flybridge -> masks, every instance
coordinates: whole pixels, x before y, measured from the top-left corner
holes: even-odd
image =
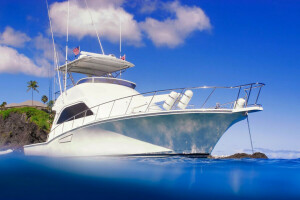
[[[70,72],[79,73],[89,75],[102,76],[126,69],[134,66],[134,64],[124,60],[116,58],[114,55],[106,55],[87,52],[81,51],[80,54],[79,58],[60,67],[59,68],[60,71],[65,71],[67,66],[67,71]]]

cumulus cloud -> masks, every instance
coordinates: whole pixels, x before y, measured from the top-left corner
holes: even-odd
[[[0,53],[1,57],[0,68],[0,73],[23,73],[29,75],[39,76],[44,77],[48,76],[48,69],[49,69],[46,63],[44,63],[43,67],[39,67],[30,59],[16,50],[10,47],[0,45]]]
[[[32,39],[23,32],[17,31],[10,27],[6,27],[4,31],[0,36],[0,73],[23,73],[28,75],[32,75],[41,77],[45,77],[51,75],[49,70],[51,66],[48,59],[51,56],[47,53],[50,49],[49,42],[41,35],[38,36],[32,40]],[[43,56],[37,56],[37,59],[32,60],[25,55],[18,52],[14,47],[24,47],[24,44],[30,41],[30,43],[35,43],[33,50],[35,54],[37,50],[43,52]]]
[[[24,33],[17,31],[10,27],[6,27],[3,33],[0,34],[0,44],[7,45],[15,47],[23,47],[26,42],[30,41],[30,37],[29,37]]]
[[[52,43],[50,39],[46,38],[41,34],[31,39],[25,33],[15,30],[10,27],[6,27],[5,31],[0,35],[0,61],[1,59],[0,68],[0,73],[23,73],[28,75],[32,75],[42,77],[51,76],[54,74],[53,67],[50,63],[54,62],[53,61],[53,48]],[[33,58],[30,58],[25,55],[18,52],[14,47],[23,47],[25,42],[28,42],[27,48],[25,48],[27,52],[29,51],[33,52]],[[58,55],[60,60],[64,62],[64,57],[61,51],[58,48]]]
[[[120,6],[124,2],[120,0],[115,0],[111,1],[107,0],[103,0],[99,1],[94,0],[92,1],[88,1],[89,6],[89,10],[85,7],[84,1],[79,2],[77,1],[70,1],[69,33],[69,35],[74,36],[80,39],[85,36],[97,36],[92,25],[91,18],[89,12],[90,11],[96,28],[99,33],[100,37],[104,38],[112,42],[119,42],[119,32],[120,18],[122,25],[122,38],[129,43],[134,44],[139,44],[141,41],[141,32],[137,22],[134,20],[134,16],[126,11]],[[56,34],[61,35],[66,35],[67,15],[68,2],[67,1],[63,2],[59,2],[53,3],[50,7],[50,15],[52,20],[53,30]]]
[[[165,4],[164,8],[171,13],[175,14],[175,18],[169,18],[162,21],[152,18],[148,17],[145,21],[140,23],[142,30],[145,31],[148,36],[156,46],[163,46],[174,47],[180,44],[182,44],[188,35],[195,31],[199,31],[210,30],[211,28],[210,20],[209,19],[201,8],[195,6],[191,7],[181,5],[179,2],[175,1],[175,2]]]

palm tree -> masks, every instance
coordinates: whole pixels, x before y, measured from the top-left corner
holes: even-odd
[[[36,89],[40,86],[38,86],[36,81],[32,81],[32,80],[26,83],[29,84],[27,86],[28,90],[27,88],[27,92],[31,90],[32,90],[32,106],[33,104],[33,91],[35,91],[40,92]]]
[[[43,95],[41,99],[44,104],[48,101],[48,97],[45,95]]]
[[[4,102],[0,105],[1,110],[4,109],[7,104],[8,103]]]

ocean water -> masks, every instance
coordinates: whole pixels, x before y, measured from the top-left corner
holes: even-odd
[[[300,159],[287,160],[281,159],[252,159],[228,160],[178,157],[156,158],[101,158],[97,157],[87,158],[60,158],[28,157],[10,154],[0,156],[0,199],[152,199],[267,199],[300,199]]]

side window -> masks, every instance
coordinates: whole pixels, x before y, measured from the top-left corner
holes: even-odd
[[[74,105],[73,105],[66,108],[62,111],[59,118],[57,122],[57,124],[60,124],[69,119],[75,116],[76,115],[75,119],[77,119],[81,118],[85,116],[85,112],[82,112],[87,110],[86,115],[87,116],[93,115],[93,112],[86,106],[87,105],[83,103],[79,103]]]

